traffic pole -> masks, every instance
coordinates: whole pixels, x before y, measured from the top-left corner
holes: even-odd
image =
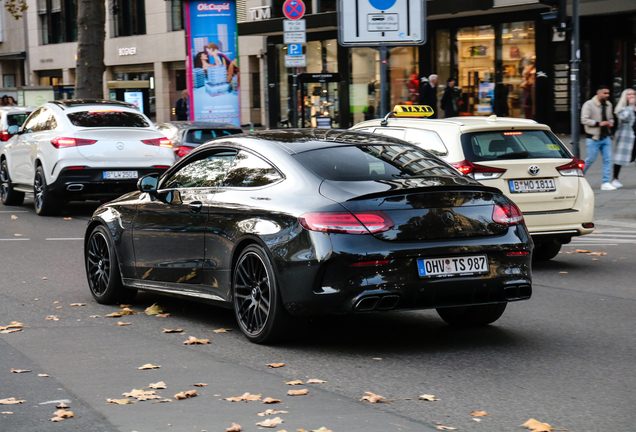
[[[580,78],[580,50],[579,45],[580,41],[579,26],[579,0],[572,0],[572,23],[571,46],[571,67],[570,71],[571,89],[571,141],[574,157],[580,157],[580,147],[579,143],[580,137]]]

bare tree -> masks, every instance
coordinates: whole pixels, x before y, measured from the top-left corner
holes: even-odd
[[[103,99],[103,74],[105,70],[104,57],[105,25],[106,16],[104,0],[78,0],[77,24],[78,28],[78,45],[76,69],[76,75],[75,98],[80,99]]]

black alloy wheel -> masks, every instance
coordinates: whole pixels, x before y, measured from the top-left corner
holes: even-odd
[[[25,195],[24,192],[19,192],[14,190],[12,182],[9,173],[7,160],[3,159],[0,165],[0,196],[1,200],[4,205],[20,205],[23,203]]]
[[[110,235],[105,227],[99,225],[91,233],[85,248],[85,264],[87,277],[90,291],[92,295],[98,303],[105,304],[111,304],[119,302],[126,302],[132,300],[136,294],[136,290],[128,289],[123,286],[118,266],[118,261]]]
[[[36,213],[41,216],[56,215],[59,211],[60,203],[59,198],[51,194],[46,183],[43,167],[39,165],[36,169],[33,188],[34,188],[34,205]]]
[[[501,317],[506,308],[507,303],[498,303],[492,304],[458,307],[440,308],[436,309],[440,317],[447,323],[454,326],[463,327],[478,327],[487,325],[492,323]]]
[[[233,271],[233,301],[236,318],[243,333],[249,340],[255,343],[271,343],[281,341],[290,337],[300,328],[302,331],[304,318],[292,317],[283,307],[274,271],[266,252],[259,245],[250,245],[242,251]]]

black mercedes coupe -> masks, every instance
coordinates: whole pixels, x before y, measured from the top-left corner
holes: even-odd
[[[242,332],[254,343],[273,343],[299,333],[310,315],[435,308],[442,319],[451,325],[474,326],[490,324],[502,316],[508,302],[531,298],[531,256],[533,245],[518,207],[497,189],[481,185],[438,158],[420,148],[390,137],[349,131],[316,129],[308,130],[266,131],[226,137],[201,145],[160,176],[153,174],[140,178],[137,190],[98,208],[88,223],[85,238],[85,264],[90,291],[97,302],[108,304],[132,300],[138,289],[205,300],[233,309]]]

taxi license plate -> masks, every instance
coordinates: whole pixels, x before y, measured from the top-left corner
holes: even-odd
[[[106,171],[104,172],[103,173],[103,178],[107,180],[132,179],[134,179],[138,178],[138,172],[136,171]]]
[[[452,257],[445,258],[417,259],[418,273],[420,277],[467,275],[485,273],[489,271],[488,259],[486,255],[480,255],[476,256]]]
[[[509,180],[509,185],[511,193],[522,193],[545,192],[549,192],[556,191],[556,187],[555,182],[553,178],[544,178],[540,179],[513,180]]]

